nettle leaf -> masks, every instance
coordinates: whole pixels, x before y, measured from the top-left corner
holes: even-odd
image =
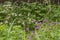
[[[7,25],[3,24],[4,25],[0,25],[0,30],[5,30],[7,27]]]
[[[19,9],[24,12],[25,11],[26,12],[30,12],[31,10],[31,9],[24,7],[23,8]]]

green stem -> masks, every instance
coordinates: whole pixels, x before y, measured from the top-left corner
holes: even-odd
[[[10,26],[9,31],[8,29],[7,38],[8,36],[7,40],[9,39],[10,40],[9,38],[10,34],[10,32],[13,26],[15,21],[17,20],[15,19],[14,19]]]

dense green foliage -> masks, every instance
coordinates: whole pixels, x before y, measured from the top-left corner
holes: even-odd
[[[60,12],[59,12],[60,11],[60,6],[57,6],[57,5],[44,5],[44,4],[39,4],[39,3],[25,3],[25,2],[21,3],[19,6],[13,5],[11,3],[5,3],[4,5],[0,5],[0,13],[1,15],[0,15],[0,19],[2,21],[6,20],[6,17],[8,17],[9,16],[11,18],[11,20],[14,19],[17,17],[17,20],[19,18],[20,19],[21,18],[21,20],[26,19],[27,20],[29,18],[29,19],[34,19],[38,21],[41,20],[45,18],[48,19],[49,21],[52,20],[52,21],[56,21],[56,17],[58,21],[60,16]],[[4,14],[4,15],[3,15]],[[11,17],[10,16],[11,16]],[[23,18],[22,18],[23,17]],[[10,20],[9,20],[10,21]]]
[[[17,6],[17,4],[13,3],[15,4],[13,4],[9,2],[6,3],[2,4],[0,4],[0,40],[28,40],[28,37],[29,35],[29,39],[32,40],[60,40],[60,26],[59,28],[60,24],[60,18],[59,20],[60,16],[60,6],[47,4],[48,5],[37,3],[38,2],[32,3],[27,3],[23,2],[19,4],[21,5]]]
[[[33,27],[36,23],[37,22],[45,20],[48,20],[48,22],[55,21],[53,22],[58,21],[60,21],[59,17],[60,19],[60,6],[54,5],[49,5],[51,4],[46,5],[37,3],[27,3],[23,2],[18,6],[15,5],[17,4],[13,4],[13,5],[9,2],[6,3],[2,5],[0,5],[0,20],[2,23],[10,25],[11,22],[15,20],[13,19],[16,19],[14,23],[16,25],[17,24],[18,25],[25,26],[23,25],[27,26],[31,26]],[[32,19],[33,20],[37,21],[34,23],[32,23]],[[32,25],[32,24],[33,24],[34,25]]]
[[[22,31],[22,27],[19,25],[12,26],[12,28],[10,29],[11,26],[8,26],[4,24],[2,25],[0,25],[0,40],[60,40],[60,22],[58,25],[52,24],[52,26],[50,26],[47,24],[44,25],[44,24],[41,25],[39,29],[40,30],[35,30],[35,32],[33,31],[29,31],[27,34],[23,29]]]

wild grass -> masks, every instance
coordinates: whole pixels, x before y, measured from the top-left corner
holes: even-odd
[[[0,40],[60,40],[60,18],[59,20],[60,16],[60,6],[47,4],[48,5],[36,3],[27,3],[23,2],[18,6],[14,4],[13,5],[9,2],[1,5],[0,6]]]

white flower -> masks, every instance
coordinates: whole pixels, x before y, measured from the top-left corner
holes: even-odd
[[[21,16],[21,14],[18,15]]]
[[[15,15],[16,16],[17,16],[16,12]]]
[[[4,23],[2,22],[0,22],[0,25]]]
[[[6,23],[4,24],[8,23],[7,19],[4,23]]]

